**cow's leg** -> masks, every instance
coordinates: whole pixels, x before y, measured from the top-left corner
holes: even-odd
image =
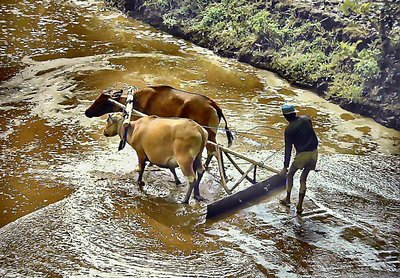
[[[201,178],[202,178],[203,174],[204,173],[198,173],[198,178],[195,183],[194,186],[194,198],[199,201],[208,201],[208,200],[200,195],[199,187]]]
[[[138,177],[137,182],[140,188],[142,188],[143,187],[145,183],[142,180],[143,174],[145,169],[146,163],[146,159],[144,158],[139,158],[139,173]]]
[[[186,205],[189,201],[191,194],[196,183],[196,174],[193,169],[193,160],[189,158],[186,159],[182,161],[177,161],[185,177],[188,179],[189,183],[189,187],[185,197],[182,203],[186,203]]]
[[[174,177],[175,182],[177,186],[182,184],[180,180],[178,178],[176,173],[175,168],[171,167],[170,170]]]
[[[212,144],[206,143],[207,154],[207,158],[205,163],[204,166],[207,171],[208,169],[209,163],[210,163],[212,158],[217,155],[216,151],[217,152],[216,146]],[[216,133],[212,131],[208,131],[209,133],[209,135],[208,140],[214,143],[216,143]],[[225,179],[227,179],[225,168],[221,168],[223,169],[223,173],[220,173],[224,175]],[[223,156],[221,151],[221,162],[218,163],[223,163]]]
[[[193,166],[193,167],[197,173],[197,179],[194,185],[194,198],[199,201],[207,201],[207,199],[206,199],[200,195],[199,187],[200,183],[201,180],[204,173],[205,169],[202,164],[201,159],[201,153],[199,156],[198,155],[194,161]]]
[[[189,187],[185,197],[183,201],[182,202],[182,203],[187,204],[188,204],[191,194],[195,185],[196,181],[195,181],[191,183],[189,183]]]
[[[214,157],[212,156],[216,156],[214,154],[207,151],[207,156],[204,166],[205,169],[208,170],[208,167],[210,163],[212,158]]]
[[[208,167],[212,159],[216,154],[216,149],[215,145],[207,143],[206,142],[207,157],[204,166],[205,169],[208,170]],[[215,133],[210,133],[209,131],[209,135],[208,140],[212,142],[216,143],[215,138]]]

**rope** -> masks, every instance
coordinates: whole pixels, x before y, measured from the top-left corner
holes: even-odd
[[[243,134],[260,136],[260,134],[258,133],[254,133],[248,131],[250,131],[260,127],[274,130],[278,132],[282,135],[283,133],[279,130],[277,128],[266,126],[257,126],[245,131],[240,131],[232,129],[229,129],[231,131],[236,134]],[[225,128],[216,127],[204,125],[200,125],[203,127],[220,131],[227,131],[229,130]],[[275,138],[281,138],[281,136],[268,135],[268,137]]]
[[[281,134],[280,136],[276,136],[268,135],[268,137],[277,138],[282,138],[283,133],[281,131],[274,127],[264,126],[256,126],[252,128],[251,128],[247,131],[239,131],[231,130],[232,132],[242,134],[251,135],[255,135],[260,136],[260,134],[258,133],[253,133],[248,131],[250,131],[260,127],[265,128],[273,129]],[[272,154],[265,159],[260,162],[263,164],[265,164],[265,162],[282,151],[282,150],[285,146],[284,145],[281,147]],[[205,127],[206,127],[217,130],[221,130],[225,131],[228,129],[223,128],[207,126],[202,126]]]

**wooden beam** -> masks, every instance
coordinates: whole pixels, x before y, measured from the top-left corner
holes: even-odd
[[[215,202],[208,205],[206,219],[221,218],[239,209],[253,205],[265,198],[270,197],[280,192],[285,189],[286,181],[286,176],[275,175],[259,183],[257,183],[244,190],[234,194]]]
[[[130,122],[131,117],[132,113],[133,105],[133,92],[134,88],[130,87],[128,90],[128,94],[126,102],[126,106],[124,118],[125,118],[123,122],[124,129],[126,129]]]
[[[141,117],[148,116],[148,115],[141,112],[132,108],[132,114],[136,114],[134,115]]]
[[[247,176],[253,169],[253,168],[257,166],[253,164],[252,164],[246,172],[244,173],[243,174],[241,177],[237,182],[230,190],[231,191],[233,191]]]
[[[229,153],[238,157],[251,163],[275,173],[280,173],[280,171],[274,168],[268,166],[262,163],[249,158],[241,154],[231,150],[223,147],[213,142],[209,141],[207,142],[209,143],[219,147],[220,149],[226,153]]]
[[[127,106],[113,99],[109,98],[108,101],[109,102],[117,106],[123,110],[126,111],[128,111],[129,107],[128,109]],[[145,114],[137,110],[133,109],[133,104],[131,110],[130,108],[131,113],[137,116],[142,117],[147,116],[147,114]]]
[[[226,182],[224,172],[224,166],[221,157],[221,150],[220,150],[218,145],[216,145],[216,156],[218,163],[221,180],[221,184],[225,190],[228,194],[231,194],[231,192],[228,188]]]
[[[238,170],[239,173],[243,175],[244,173],[244,172],[239,166],[228,153],[225,153],[225,154],[234,167]],[[253,180],[249,177],[248,176],[247,174],[245,177],[249,182],[251,182],[253,185],[255,182],[255,180]]]
[[[113,99],[109,98],[108,101],[109,102],[119,107],[123,110],[126,110],[126,106],[123,104]]]
[[[256,173],[257,169],[257,165],[256,164],[254,168],[253,179],[255,183],[257,178]]]

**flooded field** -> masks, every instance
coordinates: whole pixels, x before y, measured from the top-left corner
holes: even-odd
[[[6,0],[1,3],[0,58],[0,277],[7,277],[127,277],[291,277],[302,276],[325,277],[398,277],[400,270],[399,242],[400,238],[400,133],[382,126],[369,119],[347,112],[307,91],[295,88],[275,75],[232,60],[221,58],[206,50],[158,31],[105,6],[102,1]],[[280,106],[287,101],[295,103],[300,113],[311,116],[320,140],[319,172],[310,173],[303,217],[295,214],[295,203],[289,208],[279,205],[280,194],[218,220],[205,221],[206,204],[228,196],[220,185],[215,159],[201,184],[201,194],[210,201],[203,203],[191,200],[189,206],[177,203],[186,192],[186,187],[176,187],[169,171],[151,166],[144,174],[146,185],[141,192],[135,182],[137,174],[134,170],[137,162],[134,151],[130,148],[117,152],[119,139],[103,137],[105,117],[88,119],[83,112],[104,89],[112,87],[120,88],[125,84],[141,87],[163,84],[206,95],[216,100],[221,107],[236,138],[231,149],[278,169],[283,166],[283,131],[287,123],[280,113]],[[240,176],[229,167],[227,172],[231,187]],[[297,174],[292,197],[296,202],[299,184]],[[226,146],[225,134],[221,131],[217,141]],[[271,172],[260,172],[260,179],[270,176]],[[245,189],[250,184],[242,184],[235,192]]]

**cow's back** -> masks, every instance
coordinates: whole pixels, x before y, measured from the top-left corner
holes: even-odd
[[[154,86],[152,87],[148,87],[136,92],[135,107],[138,110],[148,115],[156,115],[162,117],[173,117],[188,118],[193,120],[202,125],[206,125],[210,124],[210,118],[212,118],[212,124],[217,125],[219,121],[217,113],[211,104],[210,100],[205,96],[180,90],[167,86]]]
[[[172,163],[176,163],[176,156],[189,155],[194,158],[204,147],[205,141],[207,137],[203,138],[207,133],[204,129],[194,122],[188,119],[170,118],[161,118],[154,116],[144,117],[136,121],[132,141],[132,145],[136,151],[142,152],[146,154],[150,161],[157,165],[166,167]]]

